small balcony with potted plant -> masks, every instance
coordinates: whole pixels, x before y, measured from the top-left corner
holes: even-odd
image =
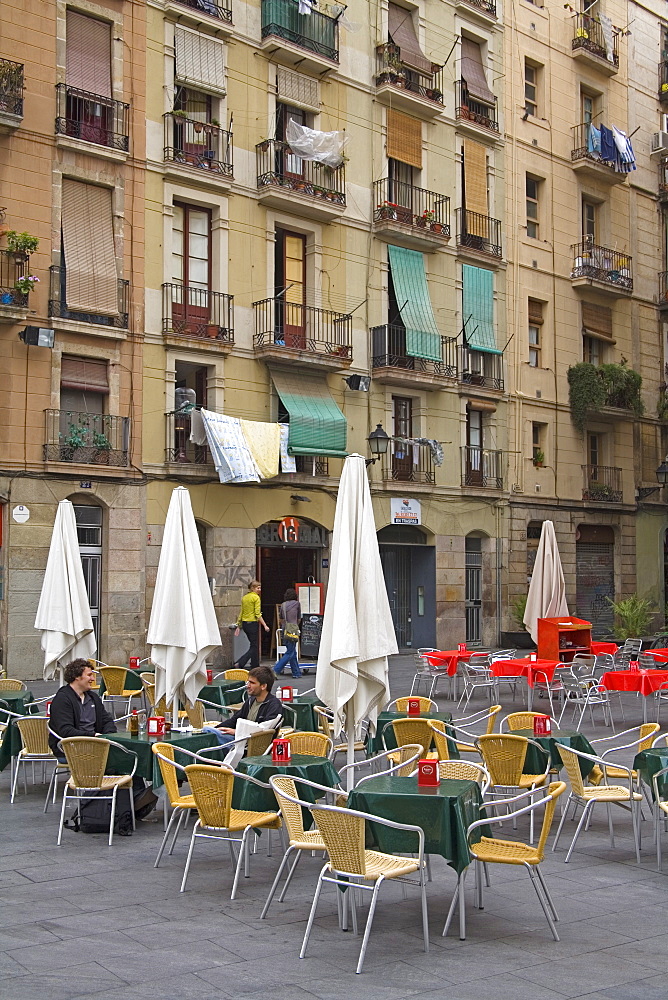
[[[373,216],[374,234],[380,239],[412,249],[427,252],[439,250],[447,245],[451,234],[449,197],[388,178],[384,178],[373,183]]]
[[[587,362],[580,362],[567,369],[567,377],[569,388],[569,405],[573,422],[577,429],[583,432],[589,419],[594,417],[598,420],[615,421],[632,421],[644,413],[644,405],[641,397],[642,385],[642,376],[623,361],[622,363],[609,363],[598,365]]]
[[[406,330],[402,325],[386,324],[371,328],[372,375],[374,382],[408,388],[416,388],[429,390],[443,388],[447,385],[451,385],[457,380],[457,338],[442,337],[440,345],[440,360],[430,359],[410,354]]]
[[[23,118],[24,72],[24,65],[7,59],[1,58],[0,63],[0,134],[11,134],[21,125]]]
[[[99,146],[105,147],[118,153],[127,154],[129,150],[129,131],[130,105],[105,96],[87,92],[64,83],[56,85],[56,107],[55,132],[58,137],[66,137]]]
[[[345,178],[345,159],[336,169],[324,163],[297,155],[287,142],[275,139],[267,139],[256,145],[257,184],[260,204],[284,210],[300,216],[324,222],[331,222],[340,217],[346,209]]]
[[[457,128],[483,141],[487,137],[497,140],[500,139],[496,97],[493,103],[486,102],[470,94],[465,80],[458,80],[456,84],[455,113]]]
[[[270,58],[281,63],[320,75],[339,67],[339,26],[338,17],[333,17],[307,5],[307,11],[302,14],[300,0],[261,0],[261,47]]]
[[[404,111],[425,120],[433,119],[443,112],[443,66],[432,63],[430,73],[418,71],[402,61],[400,47],[392,41],[376,46],[376,99],[378,103]]]
[[[610,467],[598,465],[582,465],[583,477],[582,499],[589,502],[614,503],[623,503],[622,477],[622,469],[618,467]]]
[[[595,150],[592,141],[592,123],[585,122],[572,127],[573,136],[571,153],[572,167],[575,172],[583,177],[599,181],[603,183],[612,185],[624,183],[627,174],[616,169],[617,159],[611,160],[603,159],[600,151]]]
[[[255,320],[254,346],[255,356],[274,365],[296,367],[303,370],[338,371],[348,369],[352,361],[352,316],[298,302],[285,301],[290,292],[289,287],[285,294],[252,303]]]
[[[130,418],[98,413],[46,409],[45,414],[45,438],[43,458],[45,462],[70,463],[80,465],[97,465],[126,468],[129,463],[130,431]]]
[[[234,296],[204,288],[170,282],[162,285],[162,330],[165,343],[183,347],[186,343],[220,353],[229,353],[234,344]]]
[[[606,40],[605,33],[599,18],[588,13],[576,13],[573,20],[572,54],[574,58],[601,73],[610,76],[616,74],[619,68],[619,55],[618,46],[619,34],[618,30],[613,29],[611,36]]]
[[[5,232],[5,247],[0,250],[0,324],[14,324],[24,322],[28,317],[29,296],[39,282],[38,276],[30,273],[29,262],[30,255],[38,248],[39,240],[26,232],[20,233],[14,230]]]
[[[182,178],[187,175],[192,177],[196,171],[199,181],[212,182],[216,188],[229,188],[233,180],[233,131],[224,129],[219,121],[213,117],[210,121],[203,121],[188,117],[187,111],[181,110],[174,110],[163,115],[164,141],[163,155],[166,173]]]
[[[595,244],[591,238],[587,237],[571,247],[572,262],[571,279],[572,287],[586,289],[593,288],[612,296],[629,296],[633,290],[632,257],[625,252]]]

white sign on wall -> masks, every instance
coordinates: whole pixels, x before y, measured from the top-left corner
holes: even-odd
[[[19,523],[23,523],[27,522],[30,516],[29,510],[26,506],[22,505],[18,505],[13,508],[12,515],[14,520]]]
[[[391,523],[396,525],[405,524],[413,524],[417,525],[421,524],[421,506],[420,501],[414,499],[400,498],[391,498]]]

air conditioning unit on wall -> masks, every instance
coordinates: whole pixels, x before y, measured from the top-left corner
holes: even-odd
[[[668,153],[668,131],[662,131],[653,134],[651,138],[651,153],[664,154]]]

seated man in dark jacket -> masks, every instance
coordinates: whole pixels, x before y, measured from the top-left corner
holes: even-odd
[[[51,702],[49,724],[50,729],[61,737],[93,736],[97,733],[115,733],[117,729],[113,718],[106,710],[99,696],[90,689],[95,680],[95,674],[88,661],[82,658],[71,661],[64,669],[64,684],[57,692]],[[53,735],[49,735],[49,746],[56,755],[62,757],[62,752],[58,748],[58,741]]]
[[[262,666],[251,668],[246,684],[247,695],[241,708],[222,723],[207,728],[215,735],[221,744],[231,743],[235,737],[235,727],[239,719],[246,719],[259,723],[278,717],[277,727],[280,726],[283,716],[283,705],[271,692],[275,677],[273,670]]]

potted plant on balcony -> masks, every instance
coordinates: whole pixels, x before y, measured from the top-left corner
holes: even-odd
[[[25,262],[31,254],[37,250],[39,243],[38,238],[31,235],[25,231],[20,233],[14,230],[10,230],[5,233],[6,246],[8,251],[14,258],[17,263]]]
[[[422,228],[430,228],[435,216],[434,210],[425,209],[421,215],[422,216],[417,216],[415,220],[418,226]]]
[[[60,461],[74,461],[78,451],[87,446],[89,442],[88,435],[88,427],[73,423],[68,424],[67,435],[60,433],[59,437],[65,441],[60,450]]]
[[[107,437],[103,432],[94,432],[92,436],[92,445],[96,449],[93,455],[93,461],[97,464],[109,464],[109,454],[112,447],[111,443]]]
[[[219,337],[220,331],[220,327],[216,324],[208,323],[205,328],[206,336],[210,339],[215,339]]]
[[[24,295],[28,295],[33,290],[35,286],[40,280],[37,276],[33,275],[28,276],[22,276],[17,279],[14,286],[17,291]]]
[[[174,110],[172,113],[173,117],[184,120],[188,118],[187,112],[183,110]]]

